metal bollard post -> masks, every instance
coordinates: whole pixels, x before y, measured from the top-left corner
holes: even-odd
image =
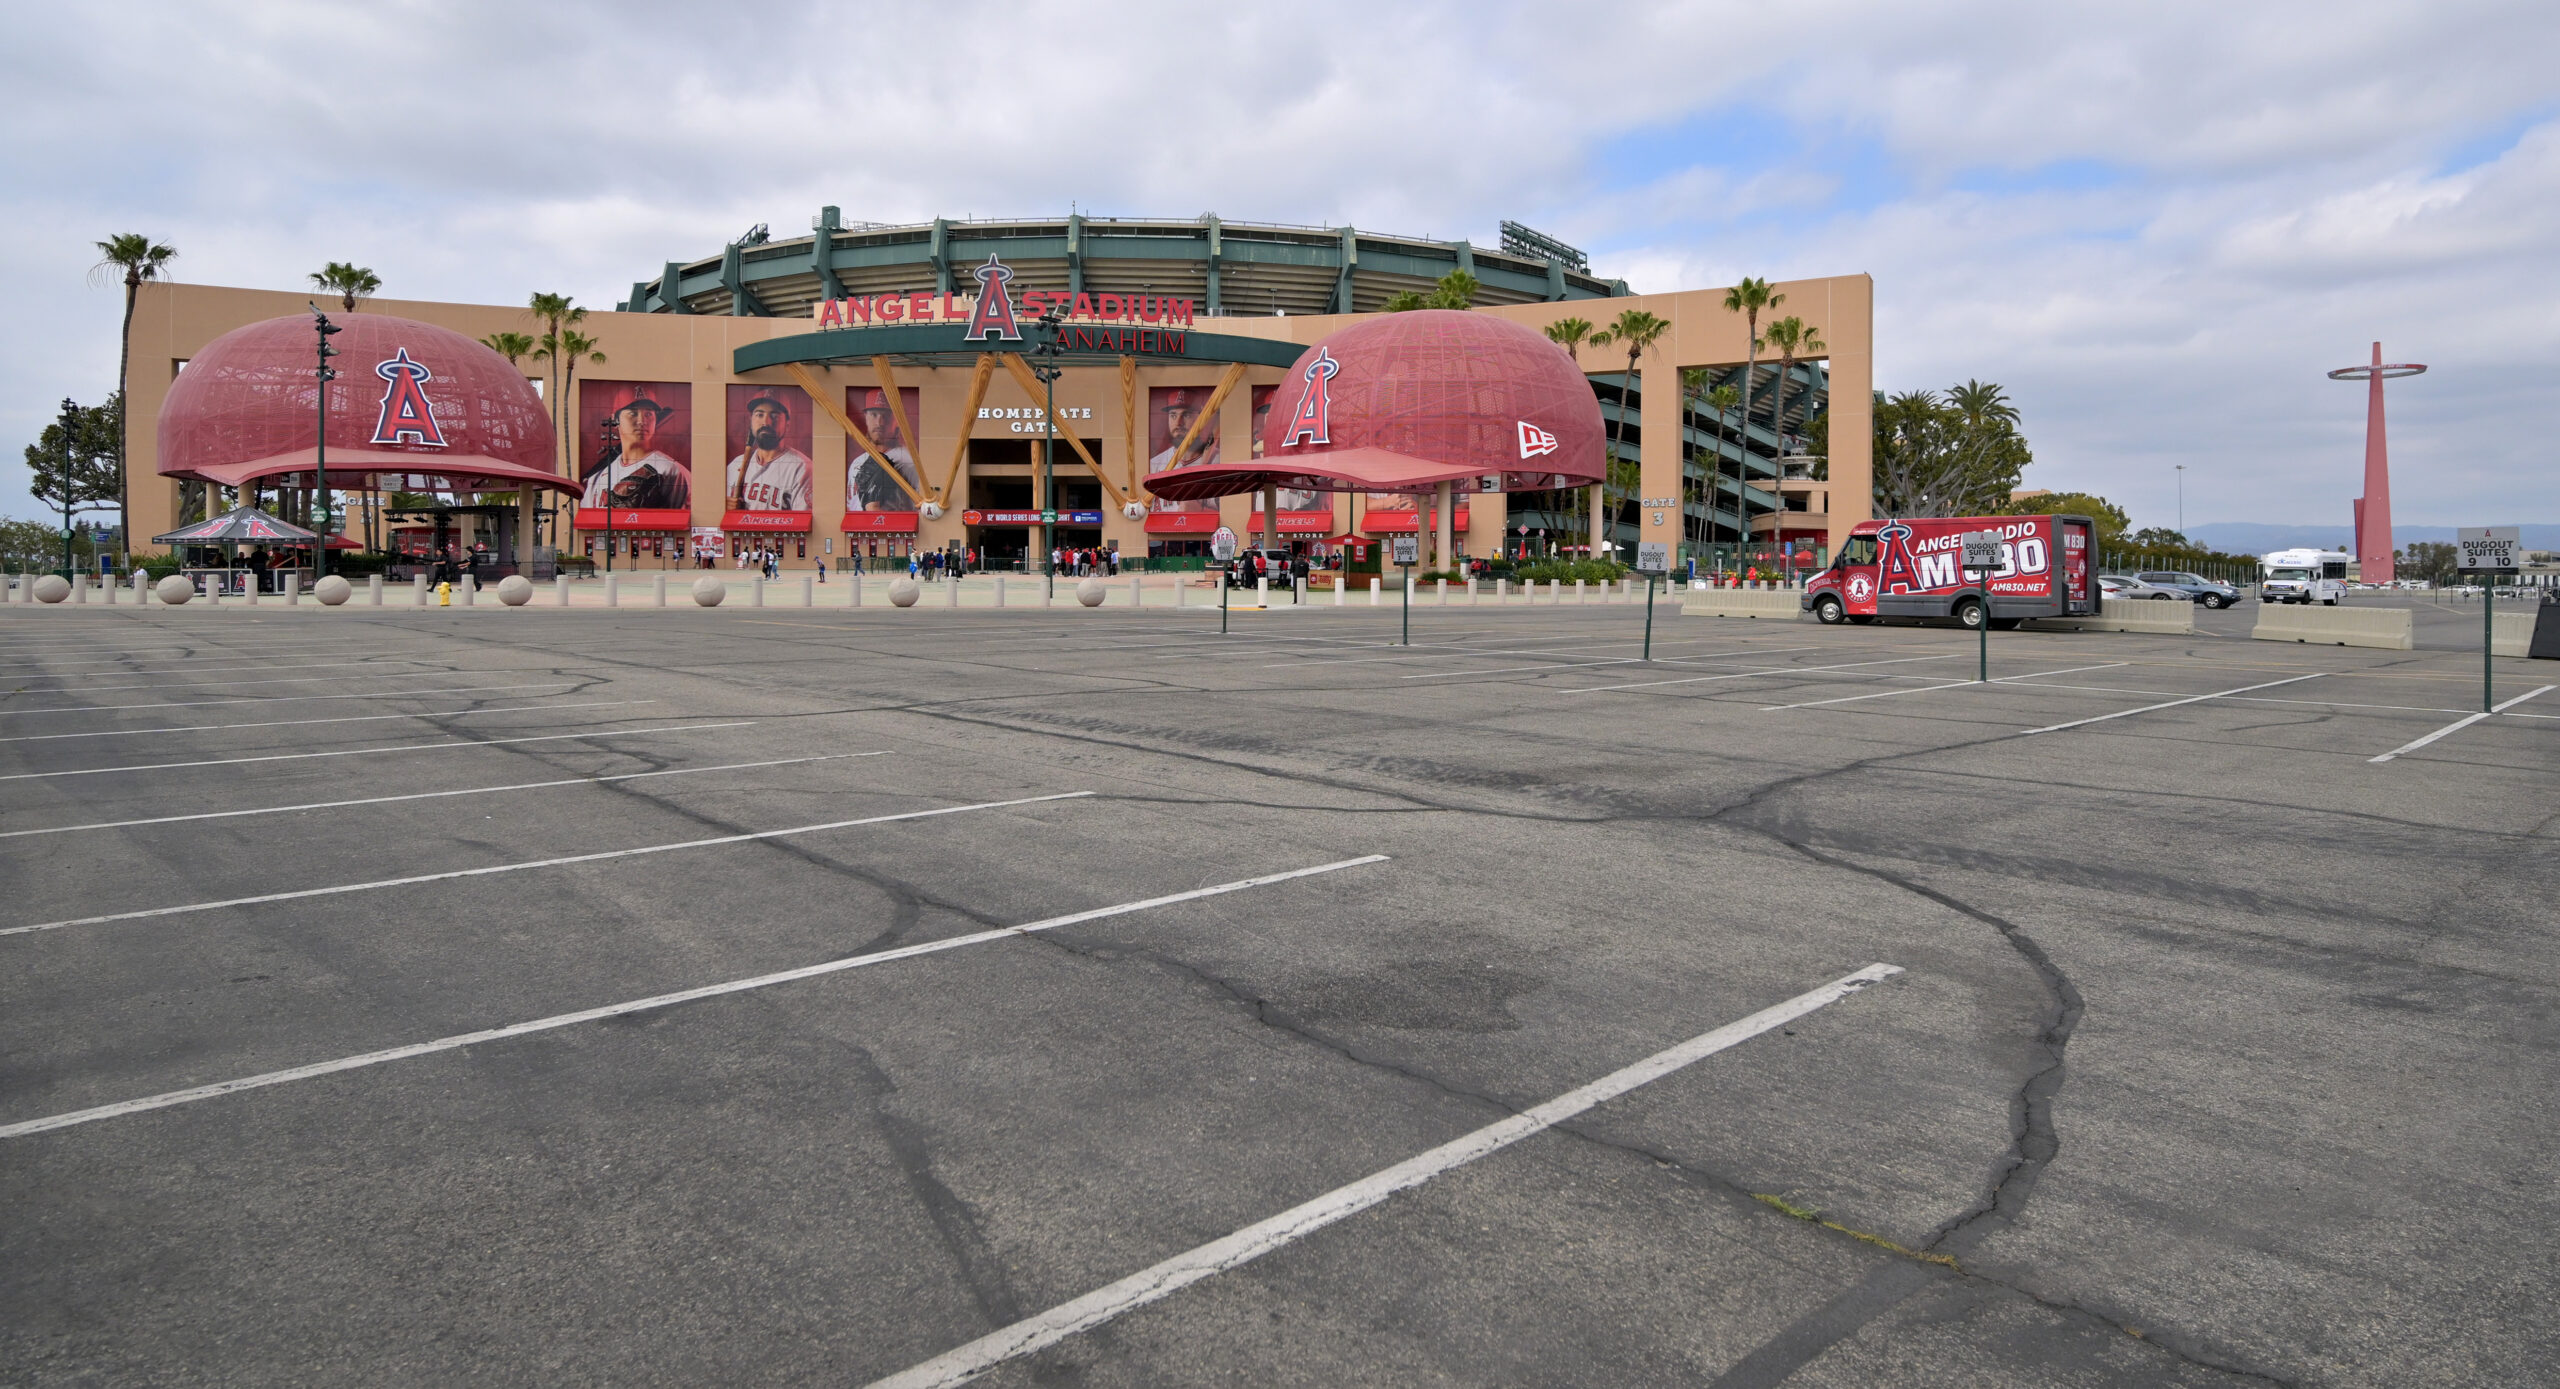
[[[1445,578],[1435,579],[1436,591],[1436,606],[1448,606],[1448,583]]]
[[[1130,579],[1130,604],[1133,609],[1141,607],[1143,603],[1143,584],[1141,575],[1131,574]]]
[[[803,575],[800,580],[800,607],[809,608],[814,606],[814,577],[809,575]]]
[[[556,574],[554,581],[555,606],[564,607],[570,606],[570,577],[564,574]]]
[[[1004,575],[1000,574],[994,576],[994,606],[1002,610],[1006,605],[1006,579]]]
[[[661,572],[654,576],[652,599],[654,607],[663,608],[667,606],[668,584],[668,574]]]
[[[1256,580],[1256,588],[1257,606],[1268,608],[1268,577],[1263,577]]]
[[[750,580],[749,606],[757,608],[765,607],[765,580],[759,576]]]
[[[1380,578],[1372,577],[1369,582],[1369,594],[1370,606],[1375,607],[1381,604],[1382,583]]]
[[[857,609],[863,606],[862,593],[863,575],[857,572],[851,579],[848,589],[848,607]]]
[[[1175,607],[1180,608],[1187,606],[1187,598],[1186,583],[1177,572],[1174,583]]]
[[[465,575],[458,588],[462,606],[468,607],[474,605],[477,589],[476,576]]]
[[[1340,575],[1337,579],[1332,589],[1332,605],[1337,607],[1344,606],[1348,587],[1348,575]]]
[[[608,608],[619,607],[619,588],[621,576],[617,574],[608,574],[604,581],[604,602]]]
[[[422,609],[430,606],[431,594],[431,585],[429,576],[423,572],[414,576],[412,581],[413,605]]]
[[[289,573],[282,576],[282,585],[284,602],[288,606],[297,606],[300,594],[300,577],[298,573]]]
[[[382,607],[385,588],[383,575],[378,573],[370,576],[367,583],[367,606]]]
[[[946,607],[957,609],[959,605],[959,586],[957,581],[946,583]]]
[[[1587,605],[1588,597],[1585,580],[1577,579],[1574,586],[1576,605]]]

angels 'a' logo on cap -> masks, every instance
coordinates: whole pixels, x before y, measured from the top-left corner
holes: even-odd
[[[1008,287],[1014,272],[991,253],[988,261],[970,272],[981,286],[963,341],[982,341],[991,337],[1008,341],[1020,341],[1021,337]]]
[[[1316,360],[1310,363],[1302,374],[1306,384],[1279,446],[1285,448],[1303,443],[1329,444],[1329,381],[1340,372],[1340,364],[1331,357],[1328,348],[1320,347]]]
[[[1517,421],[1519,457],[1525,459],[1553,452],[1558,448],[1558,441],[1554,435],[1525,421]]]
[[[398,349],[394,358],[379,362],[374,371],[388,383],[381,401],[377,425],[369,442],[380,444],[412,444],[435,447],[447,446],[423,386],[434,378],[430,368],[409,358],[404,346]]]

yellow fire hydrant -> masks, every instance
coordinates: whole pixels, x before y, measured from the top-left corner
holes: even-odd
[[[439,606],[450,606],[452,599],[452,586],[450,581],[442,581],[437,586]]]

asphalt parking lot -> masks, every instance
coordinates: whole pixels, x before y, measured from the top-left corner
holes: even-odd
[[[2200,617],[2197,637],[1996,632],[1986,685],[1968,633],[1684,618],[1664,604],[1644,663],[1638,608],[1416,609],[1408,648],[1392,610],[1163,611],[8,611],[0,634],[0,1378],[14,1384],[547,1382],[1947,1385],[2548,1383],[2560,1194],[2558,690],[2478,721],[2480,655],[2252,644],[2249,607]],[[2550,662],[2498,661],[2501,700],[2560,679]]]

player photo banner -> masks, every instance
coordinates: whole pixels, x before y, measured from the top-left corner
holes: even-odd
[[[921,388],[899,387],[896,411],[882,387],[847,387],[845,405],[848,415],[887,457],[874,454],[847,440],[846,513],[879,512],[914,512],[917,496],[900,487],[892,471],[919,495],[925,490],[919,463],[920,439],[908,435],[900,426],[901,411],[905,425],[922,434]]]
[[[583,529],[606,529],[608,509],[614,529],[671,530],[688,528],[691,518],[691,387],[689,383],[591,380],[578,383],[577,460],[582,489],[575,525]]]
[[[813,426],[811,402],[799,387],[731,383],[726,390],[724,512],[807,513],[813,509]]]
[[[1177,465],[1174,453],[1213,393],[1211,386],[1150,387],[1147,412],[1149,475],[1161,473]],[[1220,460],[1219,422],[1212,419],[1202,426],[1190,449],[1179,462],[1183,466],[1214,464]],[[1158,514],[1216,513],[1216,501],[1177,501],[1153,498],[1150,509]]]

